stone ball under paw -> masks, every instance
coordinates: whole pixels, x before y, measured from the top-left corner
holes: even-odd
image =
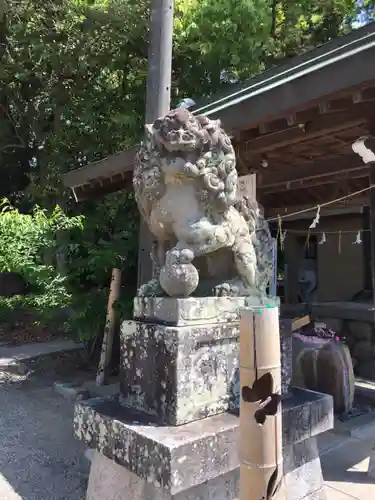
[[[169,296],[176,297],[186,297],[192,294],[196,289],[199,283],[199,275],[195,265],[191,264],[175,264],[171,266],[163,266],[161,270],[159,280],[160,280],[160,284],[163,289]]]

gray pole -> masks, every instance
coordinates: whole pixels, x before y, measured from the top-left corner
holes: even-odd
[[[147,124],[153,123],[158,118],[166,114],[170,108],[172,61],[173,31],[173,22],[174,0],[151,0],[150,33],[148,60],[148,70],[145,119]],[[138,287],[152,279],[153,264],[150,257],[152,246],[152,236],[145,222],[141,219],[140,230],[138,261]]]
[[[172,61],[173,31],[173,20],[174,0],[152,0],[150,23],[150,41],[148,59],[148,71],[146,101],[146,123],[152,123],[158,118],[166,114],[170,108]]]

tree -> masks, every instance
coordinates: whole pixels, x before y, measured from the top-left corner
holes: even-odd
[[[97,318],[100,313],[104,324],[104,307],[111,267],[121,265],[129,288],[127,299],[131,299],[135,287],[137,232],[137,212],[131,195],[122,193],[112,195],[104,200],[76,205],[64,190],[61,181],[64,173],[138,143],[141,136],[144,117],[147,65],[149,0],[3,0],[0,5],[0,172],[2,177],[0,196],[8,196],[21,210],[28,212],[36,203],[52,213],[57,203],[70,214],[81,213],[85,216],[85,228],[60,242],[65,250],[67,280],[72,290],[78,318]],[[208,97],[235,82],[242,81],[288,57],[312,48],[350,29],[361,13],[366,21],[373,16],[374,0],[326,0],[319,2],[307,0],[176,0],[172,96],[174,104],[182,97]],[[91,332],[98,329],[90,324]]]
[[[146,59],[147,55],[145,2],[115,2],[113,8],[106,7],[106,3],[59,0],[27,0],[10,2],[6,19],[3,64],[1,87],[3,91],[3,115],[7,126],[0,131],[0,149],[7,154],[2,160],[2,167],[22,158],[20,168],[27,172],[31,180],[37,187],[32,196],[36,201],[53,202],[57,199],[56,187],[60,184],[62,174],[68,170],[112,153],[116,148],[129,146],[139,133],[142,113],[143,97],[142,85],[146,76]]]

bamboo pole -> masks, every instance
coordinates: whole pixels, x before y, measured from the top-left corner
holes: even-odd
[[[98,386],[106,383],[108,369],[111,363],[112,351],[116,321],[116,315],[113,306],[115,302],[120,296],[121,284],[121,269],[113,268],[112,273],[108,303],[106,321],[103,338],[101,349],[101,354],[97,372],[96,382]]]
[[[240,413],[240,443],[239,447],[240,469],[240,493],[239,500],[279,500],[284,497],[284,490],[282,486],[282,438],[281,415],[281,382],[279,316],[278,308],[259,307],[255,309],[245,309],[241,311],[240,332],[240,382],[241,390]]]

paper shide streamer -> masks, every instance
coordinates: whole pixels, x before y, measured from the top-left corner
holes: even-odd
[[[323,232],[320,240],[318,244],[321,245],[325,243],[326,243],[327,239],[326,241],[326,236],[325,232]]]
[[[309,227],[309,229],[315,229],[318,224],[320,220],[320,206],[318,206],[317,209],[317,211],[314,219]]]
[[[356,238],[354,242],[353,240],[353,244],[360,244],[362,243],[361,236],[361,231],[358,231],[356,235]]]

